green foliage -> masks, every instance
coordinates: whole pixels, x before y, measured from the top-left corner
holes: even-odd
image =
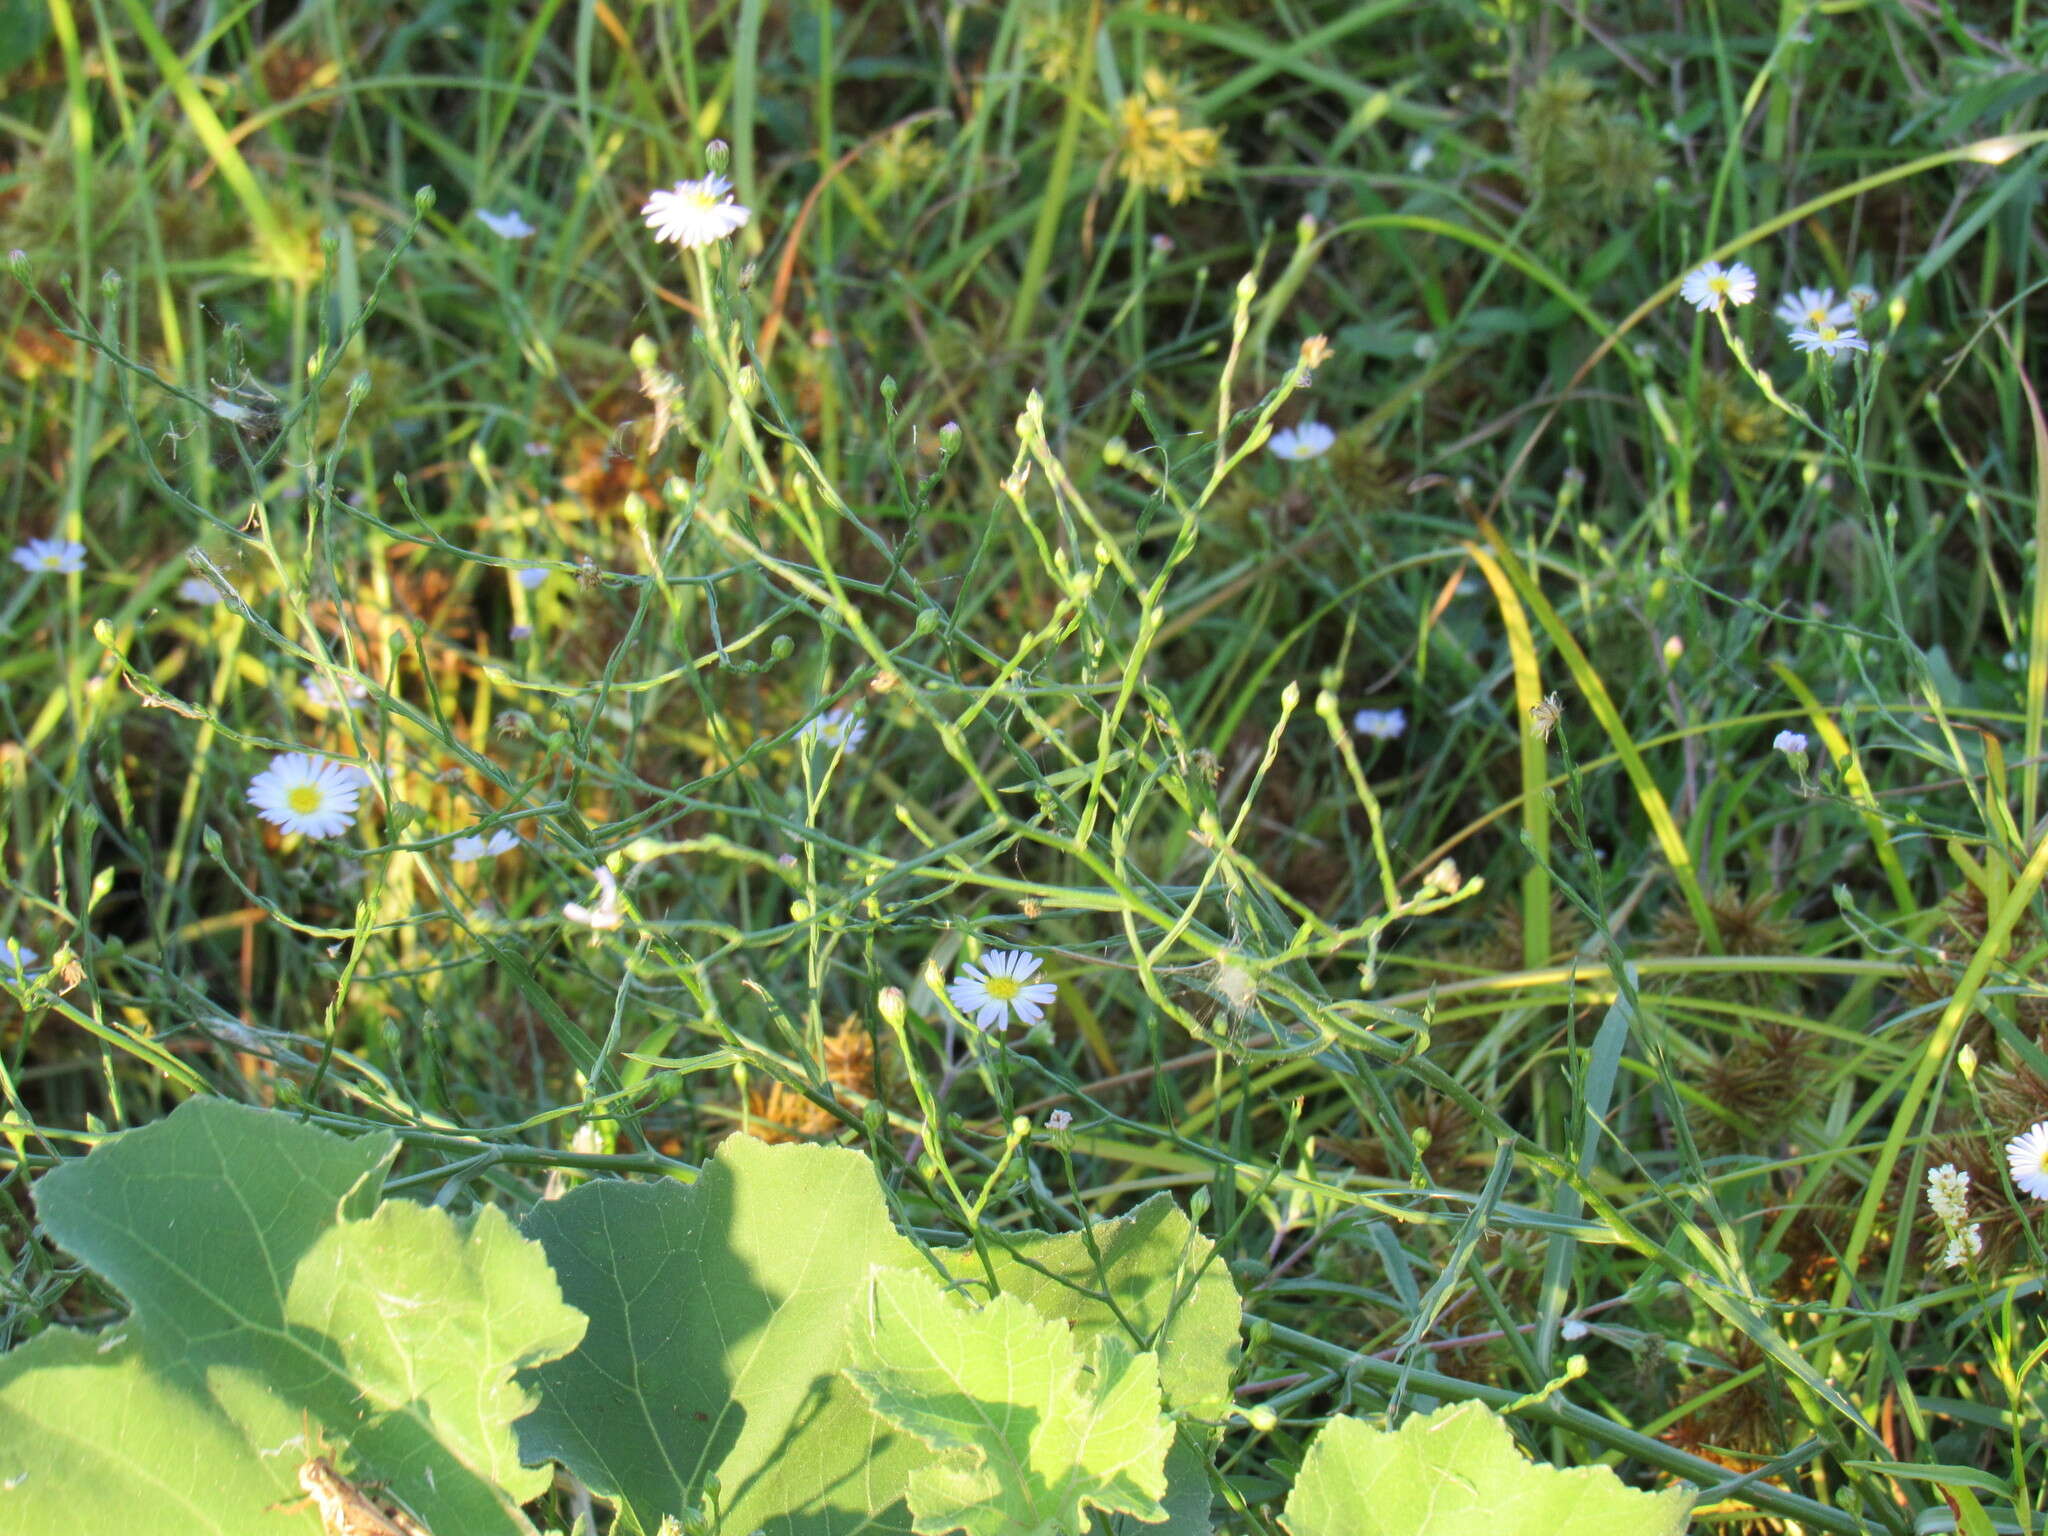
[[[0,1324],[12,1413],[104,1393],[172,1415],[168,1367],[86,1333],[112,1315],[103,1283],[38,1222],[31,1180],[195,1094],[302,1109],[314,1124],[395,1138],[388,1190],[449,1211],[590,1220],[561,1276],[633,1339],[587,1338],[594,1369],[522,1422],[654,1520],[905,1529],[920,1439],[881,1420],[843,1371],[869,1273],[818,1255],[847,1311],[787,1276],[820,1227],[891,1272],[952,1275],[963,1306],[1005,1297],[1156,1359],[1173,1444],[1159,1501],[1176,1533],[1268,1531],[1326,1416],[1394,1414],[1409,1395],[1508,1404],[1548,1458],[1723,1485],[1728,1513],[1840,1536],[1946,1522],[1951,1468],[1979,1469],[1985,1522],[2026,1526],[2048,1481],[2042,1318],[2043,1208],[2009,1182],[2003,1142],[2048,1115],[2042,879],[2048,872],[2048,429],[2038,416],[2048,22],[2028,5],[1539,5],[1530,0],[1015,0],[964,6],[566,5],[269,0],[255,11],[0,2],[0,542],[78,540],[77,572],[0,568],[0,939],[41,957],[0,968]],[[867,1151],[874,1166],[775,1191],[673,1310],[683,1180],[727,1181],[743,1127]],[[207,1514],[272,1501],[324,1402],[258,1438],[204,1406],[163,1495]],[[286,835],[251,815],[250,776],[287,749],[346,760],[366,776],[343,836]],[[1059,995],[1039,1028],[979,1035],[946,1012],[944,978],[996,948],[1028,948]],[[652,243],[634,212],[653,188],[717,168],[752,215],[728,240],[686,252]],[[1869,348],[1831,362],[1796,349],[1779,309],[1828,288]],[[1100,1276],[1083,1229],[1164,1190],[1208,1200],[1190,1224],[1169,1209]],[[1707,257],[1755,269],[1755,300],[1701,314],[1679,285]],[[744,1322],[820,1418],[685,1325]],[[1969,1176],[1967,1211],[1935,1222],[1919,1195],[1941,1162]],[[1314,417],[1336,437],[1321,458],[1280,457],[1266,433]],[[343,1362],[370,1391],[404,1371],[361,1338]],[[566,1529],[582,1496],[564,1477],[528,1513]],[[171,1340],[212,1293],[129,1320]],[[341,1417],[342,1464],[379,1476]]]
[[[252,1529],[272,1506],[298,1499],[297,1467],[325,1453],[349,1476],[383,1483],[432,1526],[487,1536],[531,1531],[518,1506],[548,1486],[549,1470],[521,1465],[510,1425],[533,1401],[513,1373],[566,1352],[583,1333],[583,1317],[565,1304],[542,1252],[488,1205],[466,1218],[378,1195],[395,1143],[383,1135],[348,1141],[278,1115],[202,1098],[47,1175],[36,1190],[42,1220],[54,1239],[117,1287],[133,1310],[99,1335],[54,1327],[0,1360],[0,1527],[20,1536],[130,1536],[141,1527],[167,1536]],[[315,1513],[272,1514],[264,1528],[319,1530]]]
[[[1133,1352],[1115,1333],[1098,1333],[1083,1348],[1065,1324],[1006,1294],[976,1308],[915,1273],[883,1270],[874,1275],[866,1320],[847,1373],[883,1417],[937,1453],[910,1475],[909,1502],[919,1536],[964,1530],[972,1536],[1077,1536],[1091,1528],[1090,1509],[1126,1514],[1150,1524],[1164,1520],[1165,1464],[1174,1434],[1162,1413],[1157,1357]]]
[[[521,1428],[527,1454],[557,1458],[598,1493],[618,1500],[629,1527],[653,1532],[664,1516],[693,1510],[706,1498],[706,1477],[716,1477],[719,1531],[803,1536],[909,1529],[908,1516],[892,1510],[923,1453],[876,1421],[861,1394],[840,1376],[856,1305],[875,1266],[921,1266],[926,1261],[891,1225],[869,1161],[850,1150],[769,1145],[735,1136],[724,1142],[694,1184],[596,1182],[537,1207],[525,1224],[557,1268],[566,1298],[593,1320],[581,1348],[539,1372],[540,1406]]]
[[[1685,1530],[1692,1495],[1680,1489],[1651,1494],[1628,1488],[1606,1467],[1561,1469],[1530,1462],[1517,1447],[1503,1421],[1485,1408],[1468,1402],[1409,1418],[1394,1432],[1375,1430],[1354,1417],[1335,1417],[1320,1430],[1285,1506],[1284,1521],[1292,1536],[1678,1536]]]
[[[1167,1490],[1161,1500],[1170,1520],[1160,1536],[1207,1536],[1212,1495],[1209,1466],[1218,1432],[1206,1424],[1218,1424],[1231,1412],[1231,1383],[1238,1359],[1240,1300],[1213,1247],[1169,1196],[1154,1195],[1122,1218],[1097,1223],[1086,1233],[1021,1233],[990,1246],[986,1267],[1003,1295],[1028,1302],[1039,1314],[1065,1322],[1077,1344],[1108,1336],[1140,1342],[1156,1355],[1165,1405],[1184,1416],[1166,1464]],[[957,1278],[971,1283],[983,1275],[982,1256],[961,1251],[949,1256]]]

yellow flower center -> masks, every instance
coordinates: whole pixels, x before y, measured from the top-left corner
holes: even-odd
[[[63,562],[61,556],[45,553],[40,559],[41,566],[47,570],[57,570],[61,568]]]
[[[1007,975],[991,975],[985,984],[986,995],[992,1000],[1007,1003],[1017,998],[1022,990],[1022,984],[1014,977]]]
[[[291,789],[286,796],[287,805],[296,814],[303,816],[317,813],[324,805],[324,794],[318,786],[311,784],[301,784]]]
[[[1726,275],[1717,275],[1707,279],[1707,286],[1710,292],[1718,296],[1724,296],[1730,294],[1732,290],[1731,280]]]

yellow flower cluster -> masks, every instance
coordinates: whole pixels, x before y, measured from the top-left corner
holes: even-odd
[[[1222,146],[1220,131],[1193,123],[1181,107],[1177,83],[1155,70],[1146,70],[1143,89],[1126,96],[1119,110],[1117,168],[1122,177],[1152,191],[1163,192],[1171,204],[1179,204],[1201,188],[1203,173],[1217,165]]]

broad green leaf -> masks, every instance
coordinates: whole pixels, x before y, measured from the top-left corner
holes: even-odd
[[[0,1528],[15,1536],[115,1536],[322,1530],[318,1515],[300,1499],[296,1470],[310,1455],[325,1454],[358,1481],[379,1481],[442,1532],[527,1533],[518,1503],[546,1488],[548,1471],[521,1468],[510,1424],[530,1403],[513,1374],[574,1346],[584,1319],[564,1305],[542,1253],[490,1207],[465,1220],[405,1202],[377,1203],[394,1142],[382,1135],[348,1142],[283,1115],[202,1098],[47,1175],[36,1188],[38,1214],[53,1239],[110,1280],[131,1303],[129,1318],[99,1335],[54,1329],[0,1359]]]
[[[1628,1488],[1606,1467],[1560,1469],[1527,1460],[1501,1419],[1480,1404],[1464,1402],[1406,1420],[1396,1432],[1376,1431],[1355,1418],[1334,1418],[1316,1436],[1285,1508],[1282,1521],[1293,1536],[1679,1536],[1685,1529],[1693,1495],[1683,1488],[1650,1493]]]
[[[909,1501],[919,1536],[964,1530],[971,1536],[1078,1536],[1091,1528],[1090,1508],[1153,1523],[1164,1521],[1165,1461],[1173,1442],[1173,1425],[1162,1413],[1157,1359],[1150,1353],[1134,1354],[1116,1333],[1101,1332],[1080,1349],[1069,1326],[1006,1294],[977,1309],[924,1274],[887,1269],[874,1274],[867,1314],[848,1373],[883,1417],[922,1441],[937,1454],[910,1476]]]
[[[718,1478],[718,1529],[740,1536],[830,1536],[909,1531],[903,1496],[912,1468],[929,1459],[919,1446],[884,1425],[839,1372],[846,1359],[849,1324],[874,1266],[926,1266],[918,1251],[894,1229],[870,1162],[854,1151],[734,1137],[726,1139],[694,1185],[594,1181],[531,1213],[524,1229],[543,1244],[569,1299],[592,1318],[583,1347],[539,1372],[541,1407],[520,1426],[527,1454],[558,1458],[595,1491],[618,1500],[627,1527],[649,1531],[700,1502],[707,1473]]]
[[[1229,1412],[1240,1339],[1240,1302],[1226,1269],[1213,1256],[1213,1249],[1171,1197],[1162,1192],[1119,1219],[1096,1223],[1088,1234],[1031,1232],[1004,1236],[1004,1247],[993,1251],[991,1266],[1001,1292],[1028,1302],[1039,1314],[1068,1322],[1078,1343],[1109,1333],[1156,1355],[1166,1406],[1199,1419],[1220,1420]],[[1209,1466],[1218,1432],[1183,1423],[1167,1464],[1166,1525],[1156,1528],[1161,1536],[1206,1536],[1211,1527]],[[985,1275],[974,1253],[962,1250],[945,1255],[958,1280],[974,1281]]]

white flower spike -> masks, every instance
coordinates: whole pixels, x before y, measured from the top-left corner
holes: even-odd
[[[1029,979],[1038,972],[1042,960],[1026,951],[987,951],[980,965],[962,964],[962,974],[949,983],[947,990],[953,1005],[983,1030],[998,1032],[1008,1027],[1011,1011],[1028,1026],[1039,1023],[1045,1011],[1057,998],[1057,985],[1049,982],[1032,983]]]
[[[1318,458],[1329,451],[1337,439],[1333,428],[1310,418],[1295,427],[1275,431],[1268,440],[1267,447],[1276,456],[1287,460],[1302,461]]]
[[[2048,1121],[2037,1123],[2024,1133],[2012,1139],[2006,1147],[2009,1168],[2014,1185],[2028,1196],[2038,1200],[2048,1200]]]
[[[1687,273],[1681,287],[1681,298],[1702,313],[1721,310],[1725,305],[1737,307],[1746,305],[1754,299],[1757,289],[1756,275],[1747,265],[1738,262],[1724,269],[1719,262],[1709,261]]]
[[[1354,714],[1352,725],[1355,733],[1373,740],[1388,741],[1397,739],[1405,733],[1407,723],[1404,709],[1396,707],[1388,710],[1362,709]]]
[[[1965,1227],[1951,1232],[1944,1247],[1940,1262],[1944,1268],[1959,1269],[1981,1255],[1984,1247],[1980,1224],[1972,1223]]]
[[[749,221],[751,211],[733,201],[731,182],[714,173],[699,180],[681,180],[671,188],[652,192],[641,209],[645,222],[657,241],[674,243],[685,250],[706,246],[730,237]]]
[[[528,223],[515,208],[502,213],[495,213],[478,207],[474,215],[495,235],[504,240],[524,240],[537,233],[536,228]]]
[[[857,712],[844,707],[833,709],[807,722],[797,735],[800,741],[820,744],[827,748],[850,754],[860,746],[869,731],[866,723]]]
[[[1956,1169],[1953,1164],[1945,1163],[1927,1171],[1927,1199],[1930,1209],[1945,1227],[1953,1228],[1961,1226],[1967,1219],[1968,1196],[1970,1180],[1969,1172]]]
[[[520,838],[508,829],[501,828],[485,836],[471,834],[456,838],[451,846],[450,857],[454,862],[473,862],[507,852],[520,845]]]
[[[85,568],[86,547],[80,542],[57,539],[31,539],[11,552],[13,561],[32,573],[71,574],[81,573]]]
[[[364,777],[361,771],[347,764],[302,753],[287,753],[274,756],[269,767],[251,779],[246,796],[263,819],[286,833],[301,833],[316,840],[339,836],[354,824]]]

